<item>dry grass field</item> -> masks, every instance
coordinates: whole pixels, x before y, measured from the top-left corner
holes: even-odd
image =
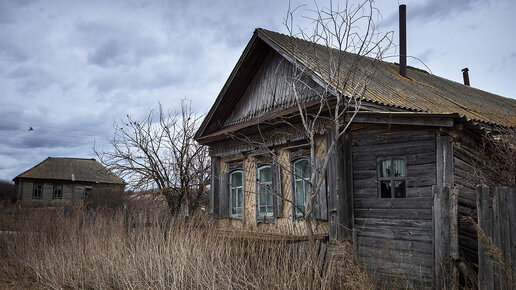
[[[82,208],[32,209],[3,207],[0,218],[0,289],[230,289],[395,289],[419,287],[409,281],[410,276],[386,283],[375,276],[375,271],[365,271],[352,252],[345,252],[345,267],[335,265],[339,262],[328,256],[322,271],[319,256],[308,254],[306,248],[287,240],[258,240],[249,236],[221,235],[214,230],[214,222],[205,214],[194,215],[186,225],[182,218],[166,218],[166,214],[157,210],[148,211],[142,210],[125,214],[114,210],[97,210],[94,214]],[[509,279],[511,286],[515,281]]]
[[[164,219],[157,214],[145,213],[132,218],[119,212],[97,212],[93,215],[79,208],[66,211],[43,209],[21,213],[1,215],[0,226],[11,231],[0,235],[0,282],[2,287],[18,288],[59,289],[63,288],[94,289],[255,289],[374,289],[374,281],[353,262],[343,271],[335,271],[336,267],[327,266],[325,271],[320,271],[318,256],[308,254],[301,248],[285,242],[256,240],[245,237],[224,237],[214,233],[211,221],[204,215],[193,217],[187,225],[180,219]]]

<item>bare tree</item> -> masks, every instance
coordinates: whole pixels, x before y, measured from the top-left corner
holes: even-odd
[[[124,179],[132,189],[143,190],[156,189],[152,191],[165,197],[171,213],[175,215],[183,208],[185,216],[189,216],[190,212],[198,208],[207,191],[209,180],[209,161],[207,148],[196,143],[193,138],[202,117],[194,114],[189,103],[184,100],[181,103],[181,111],[177,113],[165,112],[160,104],[157,109],[153,110],[141,121],[135,120],[129,115],[120,123],[114,122],[115,133],[109,142],[112,146],[112,150],[100,152],[94,149],[100,161],[109,169],[116,173]]]
[[[368,0],[353,4],[347,0],[342,6],[335,6],[331,0],[328,8],[320,8],[315,1],[313,9],[307,9],[303,6],[293,8],[289,7],[284,23],[290,37],[290,45],[284,48],[287,52],[286,56],[292,64],[291,73],[279,81],[288,84],[290,95],[295,100],[296,114],[278,114],[273,121],[262,122],[258,127],[260,138],[251,137],[241,133],[235,133],[233,137],[253,144],[253,146],[271,155],[273,159],[278,159],[269,142],[271,134],[267,134],[265,126],[284,124],[297,132],[308,143],[311,170],[309,183],[311,186],[309,195],[302,210],[309,240],[313,241],[315,221],[312,216],[315,201],[321,192],[330,160],[335,154],[338,142],[346,133],[361,107],[363,97],[375,72],[375,66],[383,57],[392,44],[392,32],[380,33],[375,21],[380,16],[378,10],[373,6],[374,0]],[[332,137],[327,139],[327,150],[322,158],[316,156],[316,138],[329,130]],[[302,15],[302,19],[309,20],[310,28],[299,27],[295,21],[300,10],[308,11],[308,15]],[[292,174],[296,174],[290,167],[282,165],[282,169]],[[317,164],[316,158],[321,159]],[[292,201],[284,199],[294,205]],[[262,133],[260,126],[264,128]]]
[[[516,128],[512,127],[496,127],[491,130],[485,132],[482,138],[482,145],[476,161],[475,168],[476,176],[471,176],[471,181],[478,182],[479,180],[483,183],[494,187],[499,185],[508,186],[512,186],[516,184]]]

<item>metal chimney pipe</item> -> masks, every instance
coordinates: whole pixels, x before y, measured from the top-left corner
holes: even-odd
[[[399,6],[399,39],[400,51],[399,70],[399,74],[404,77],[407,77],[406,72],[407,61],[406,32],[406,5],[403,4]]]
[[[469,74],[468,73],[469,69],[468,68],[464,68],[462,69],[464,85],[469,86],[470,86]]]

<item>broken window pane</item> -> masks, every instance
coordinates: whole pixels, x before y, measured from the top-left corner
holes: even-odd
[[[394,181],[394,197],[397,198],[405,198],[406,196],[406,191],[405,180],[398,180]]]
[[[391,198],[391,186],[390,181],[382,181],[381,184],[380,188],[381,194],[381,198]]]

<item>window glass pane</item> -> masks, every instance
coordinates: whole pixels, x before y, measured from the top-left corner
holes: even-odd
[[[271,182],[272,180],[272,176],[271,167],[269,166],[264,166],[259,169],[259,179],[260,183],[264,183]]]
[[[270,194],[265,195],[267,196],[267,205],[268,207],[272,207],[273,205],[273,196],[274,195]]]
[[[231,207],[233,208],[237,206],[237,189],[233,188],[231,190]]]
[[[295,178],[298,179],[309,179],[310,177],[310,170],[309,161],[305,159],[303,160],[297,161],[295,164],[295,174],[296,174]]]
[[[242,189],[238,189],[237,192],[237,207],[242,208],[243,206],[243,191]]]
[[[305,182],[302,180],[296,182],[296,206],[297,206],[302,210],[304,211],[305,197],[306,196],[305,193],[306,188],[305,187]]]
[[[271,166],[267,165],[259,168],[258,172],[259,188],[259,215],[265,215],[269,216],[273,215],[273,199],[274,195],[273,195],[271,190],[272,182],[272,173]]]
[[[260,186],[259,195],[259,205],[262,206],[266,205],[266,197],[265,199],[266,194],[264,193],[265,191],[264,186]]]
[[[393,165],[392,163],[393,171],[393,176],[396,177],[405,176],[406,172],[405,171],[405,160],[400,158],[395,158],[397,159],[393,159]]]
[[[389,159],[385,159],[387,160],[381,160],[380,163],[380,170],[379,174],[381,178],[391,177],[391,160]]]
[[[243,175],[241,171],[236,171],[238,172],[233,172],[231,175],[231,179],[230,184],[234,187],[238,187],[242,186]]]
[[[382,181],[380,187],[381,185],[381,190],[380,188],[381,194],[381,198],[391,198],[391,185],[390,181]]]
[[[403,181],[394,181],[394,197],[397,198],[405,198],[406,196],[406,191],[405,180],[401,180]]]

